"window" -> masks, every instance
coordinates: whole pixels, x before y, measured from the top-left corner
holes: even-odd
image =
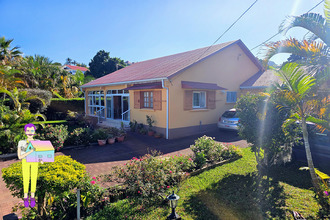
[[[206,92],[202,91],[199,92],[195,91],[193,93],[193,108],[206,108]]]
[[[144,91],[143,93],[142,91],[143,97],[143,108],[153,108],[153,92],[149,91],[151,92],[148,92]]]
[[[227,97],[226,102],[229,103],[236,103],[237,99],[237,92],[227,92]]]
[[[91,115],[95,115],[97,111],[104,107],[104,95],[103,91],[93,91],[88,93],[88,104],[89,114]],[[105,109],[101,110],[101,115],[104,115],[104,110]]]

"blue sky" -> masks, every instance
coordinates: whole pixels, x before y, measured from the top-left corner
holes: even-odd
[[[0,36],[4,36],[9,39],[14,39],[13,46],[20,46],[25,55],[32,55],[37,54],[46,56],[54,61],[64,63],[67,57],[88,64],[95,54],[102,49],[110,52],[110,57],[119,57],[124,60],[136,62],[209,46],[249,7],[256,0],[161,0],[120,1],[104,0],[56,0],[52,1],[42,0],[27,1],[23,0],[0,0]],[[236,24],[233,28],[222,37],[217,43],[241,39],[250,50],[277,32],[279,24],[289,15],[299,15],[305,13],[321,0],[259,0]],[[302,39],[307,32],[295,27],[286,35]],[[275,55],[272,60],[278,63],[284,60],[287,56]],[[323,3],[312,11],[323,15]],[[251,51],[257,56],[262,58],[263,50],[257,49]],[[284,39],[286,36],[279,35],[272,40]]]

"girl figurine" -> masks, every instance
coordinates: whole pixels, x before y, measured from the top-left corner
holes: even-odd
[[[28,139],[19,141],[17,149],[17,154],[19,159],[22,159],[22,168],[23,178],[24,200],[24,205],[25,207],[29,207],[28,193],[29,189],[29,183],[31,178],[31,190],[30,205],[32,208],[36,205],[35,196],[35,195],[38,171],[38,162],[27,162],[25,157],[32,153],[36,149],[33,149],[28,152],[26,152],[29,143],[34,140],[33,136],[35,135],[36,129],[35,125],[33,124],[26,124],[24,128],[25,133]]]

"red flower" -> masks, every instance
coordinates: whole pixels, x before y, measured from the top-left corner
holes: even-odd
[[[137,192],[140,194],[140,191]]]
[[[91,184],[95,184],[96,183],[93,179],[93,181],[91,181]]]
[[[169,171],[169,173],[172,173],[172,171]]]
[[[167,186],[167,188],[170,188],[170,186]]]
[[[188,160],[192,161],[192,159],[190,157]]]
[[[91,178],[95,180],[96,178],[97,177],[93,177]]]

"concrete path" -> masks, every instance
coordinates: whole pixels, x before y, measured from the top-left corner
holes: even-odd
[[[84,164],[88,173],[92,176],[96,176],[108,173],[113,166],[122,165],[133,157],[138,157],[148,153],[148,150],[156,150],[168,155],[182,154],[187,155],[192,154],[192,152],[189,148],[191,144],[194,144],[194,140],[203,135],[203,134],[172,140],[167,140],[163,138],[159,139],[135,133],[128,133],[127,139],[121,143],[116,143],[112,145],[98,146],[90,146],[83,148],[64,149],[64,150],[55,154],[56,156],[61,155],[68,155],[79,162]],[[0,184],[0,216],[5,216],[11,213],[14,205],[21,201],[22,199],[14,198],[6,187],[4,182],[1,177]],[[235,132],[214,130],[210,132],[206,132],[205,135],[213,137],[219,142],[230,143],[237,145],[243,148],[248,146],[247,145],[246,141],[240,140],[238,136]],[[0,161],[0,170],[5,167],[8,167],[9,165],[18,161],[18,158],[6,161]]]

